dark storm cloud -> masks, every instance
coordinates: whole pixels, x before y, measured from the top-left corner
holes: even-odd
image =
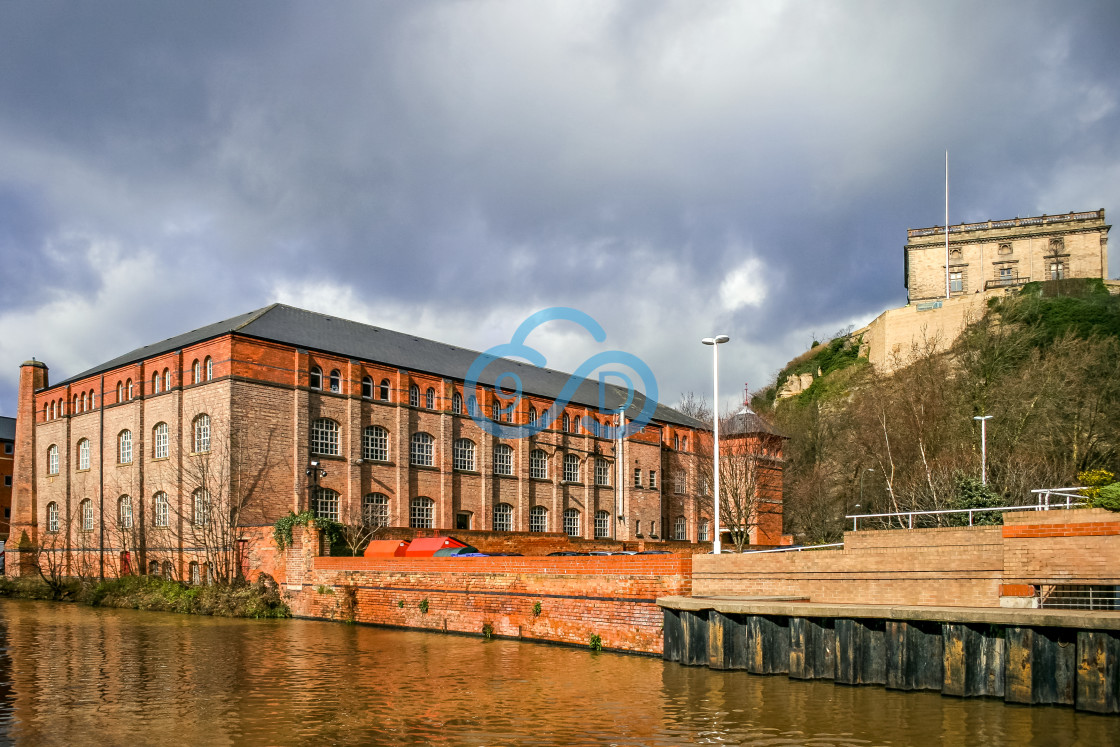
[[[586,308],[653,364],[669,391],[706,388],[705,358],[694,341],[718,326],[740,345],[726,350],[730,376],[760,383],[809,339],[903,302],[901,255],[906,229],[942,221],[942,151],[952,151],[951,221],[1116,207],[1118,163],[1117,9],[1111,4],[902,4],[629,2],[477,3],[4,4],[0,26],[0,259],[20,272],[0,279],[0,322],[40,328],[0,343],[0,409],[11,409],[15,363],[37,353],[62,376],[132,347],[276,300],[303,300],[325,312],[346,311],[457,343],[487,347],[532,309],[560,304]],[[148,310],[122,322],[127,300]],[[92,327],[65,321],[77,311],[97,323]]]

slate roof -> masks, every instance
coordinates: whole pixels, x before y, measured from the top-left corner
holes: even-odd
[[[136,349],[60,382],[59,386],[230,333],[356,359],[380,363],[463,381],[480,352],[399,332],[280,304],[269,306]],[[567,373],[506,359],[501,366],[489,365],[479,379],[480,384],[493,387],[497,376],[507,370],[521,377],[523,392],[546,397],[556,397],[570,377]],[[655,421],[707,430],[707,424],[658,403],[654,416]],[[597,409],[599,404],[598,381],[583,379],[571,401],[577,404]],[[625,390],[615,386],[605,386],[606,407],[616,409],[624,402]],[[631,413],[638,413],[646,400],[642,393],[635,393]]]
[[[16,419],[11,417],[0,416],[0,440],[15,441]]]
[[[781,432],[748,407],[745,407],[726,421],[727,436],[754,434],[761,433],[789,439],[790,437]]]

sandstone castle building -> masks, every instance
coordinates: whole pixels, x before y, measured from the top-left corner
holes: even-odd
[[[21,367],[9,572],[25,571],[47,548],[67,558],[67,575],[145,572],[198,581],[217,548],[234,548],[238,574],[269,565],[272,526],[282,516],[307,510],[336,521],[428,529],[563,533],[576,539],[710,541],[711,509],[696,463],[708,432],[706,424],[659,404],[651,422],[620,442],[603,431],[616,423],[623,393],[607,388],[601,412],[599,384],[585,379],[567,403],[555,403],[569,375],[510,361],[523,383],[523,396],[512,402],[485,377],[470,391],[464,380],[478,352],[283,305],[273,305],[135,350],[63,381],[51,384],[45,363],[30,360]],[[768,444],[770,503],[779,505],[777,514],[751,531],[754,544],[781,544],[781,439],[747,432],[727,436]],[[526,438],[503,438],[480,426],[480,419],[503,424],[533,424],[548,415],[549,426]],[[633,412],[645,405],[638,393]]]

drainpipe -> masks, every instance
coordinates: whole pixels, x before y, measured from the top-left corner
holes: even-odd
[[[102,583],[105,578],[105,564],[104,560],[105,542],[104,511],[104,493],[105,477],[104,472],[105,468],[104,455],[104,373],[100,378],[100,391],[99,398],[100,402],[99,417],[99,546],[99,576]]]

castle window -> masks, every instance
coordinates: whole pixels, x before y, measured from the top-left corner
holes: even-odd
[[[380,400],[389,402],[391,389],[389,379],[382,379],[380,383]]]
[[[610,464],[606,459],[596,458],[596,484],[602,486],[606,486],[610,485]]]
[[[513,450],[508,444],[497,444],[494,448],[494,473],[498,475],[513,476]]]
[[[133,510],[131,497],[127,495],[122,495],[118,500],[120,527],[122,529],[131,529],[133,525]]]
[[[434,458],[433,437],[425,432],[417,432],[411,436],[410,451],[410,461],[412,465],[419,466],[433,466]]]
[[[161,422],[155,425],[153,429],[153,459],[163,459],[168,457],[168,446],[169,442],[168,429],[168,424]]]
[[[682,541],[687,539],[687,526],[686,519],[682,516],[678,516],[675,521],[674,528],[674,540]]]
[[[90,440],[82,438],[78,443],[78,470],[90,470]]]
[[[388,502],[388,498],[384,494],[378,493],[371,493],[364,496],[362,500],[362,521],[365,526],[370,527],[381,527],[388,526],[389,521]]]
[[[410,527],[415,528],[434,528],[434,501],[426,497],[418,497],[413,499],[410,504]]]
[[[409,405],[413,407],[420,407],[420,389],[416,384],[410,386],[409,393]]]
[[[165,528],[169,526],[169,504],[167,494],[161,491],[154,494],[153,505],[153,522],[155,527],[160,528]]]
[[[374,395],[374,384],[372,378],[365,376],[362,381],[362,397],[368,399],[372,399]]]
[[[547,465],[548,463],[546,454],[543,450],[535,449],[530,454],[530,477],[538,479],[547,479],[548,475]]]
[[[312,453],[326,455],[340,455],[339,438],[339,424],[328,418],[320,418],[312,421],[311,428],[310,449]]]
[[[564,457],[564,481],[576,483],[580,482],[580,464],[579,457],[574,454],[566,454]]]
[[[576,509],[570,508],[563,511],[563,523],[564,533],[569,536],[576,537],[580,536],[580,512]]]
[[[493,531],[499,531],[508,532],[512,531],[512,506],[504,503],[500,503],[494,506],[493,521]]]
[[[211,422],[208,414],[200,414],[193,420],[193,447],[192,451],[195,453],[205,453],[210,451]]]
[[[435,393],[434,389],[429,387],[426,391],[425,396],[425,407],[428,409],[435,409]]]
[[[309,372],[309,387],[315,389],[322,389],[322,370],[317,366],[313,366]]]
[[[207,356],[204,363],[205,369],[205,380],[210,382],[213,378],[213,362],[211,357]]]
[[[1064,263],[1061,261],[1051,261],[1049,267],[1050,280],[1059,280],[1065,278],[1065,274]]]
[[[547,509],[542,506],[535,506],[530,509],[530,532],[547,532]]]
[[[367,426],[363,431],[363,459],[374,461],[388,461],[388,432],[384,427],[376,426]]]
[[[331,371],[329,378],[330,391],[336,393],[341,393],[341,379],[339,370],[336,369]]]
[[[455,414],[461,414],[462,412],[463,402],[461,394],[455,391],[452,398],[452,412]]]
[[[50,502],[47,507],[47,530],[49,533],[56,534],[59,532],[60,527],[59,508],[57,502]]]
[[[963,292],[964,289],[963,276],[962,272],[958,271],[956,272],[950,272],[950,292]]]
[[[321,518],[328,519],[332,521],[339,521],[339,493],[327,488],[317,487],[314,491],[312,500],[313,500],[312,506],[316,517]]]
[[[59,472],[59,454],[57,445],[50,445],[48,448],[48,475],[57,475]]]
[[[79,513],[82,531],[93,531],[95,522],[94,519],[94,510],[92,500],[86,499],[79,504]]]
[[[118,464],[128,464],[132,463],[132,435],[130,430],[122,430],[118,436]]]
[[[453,461],[453,466],[455,470],[466,471],[475,471],[475,446],[474,442],[468,439],[458,439],[454,442]]]
[[[594,535],[596,539],[605,539],[610,537],[610,515],[608,511],[600,510],[595,513]]]

